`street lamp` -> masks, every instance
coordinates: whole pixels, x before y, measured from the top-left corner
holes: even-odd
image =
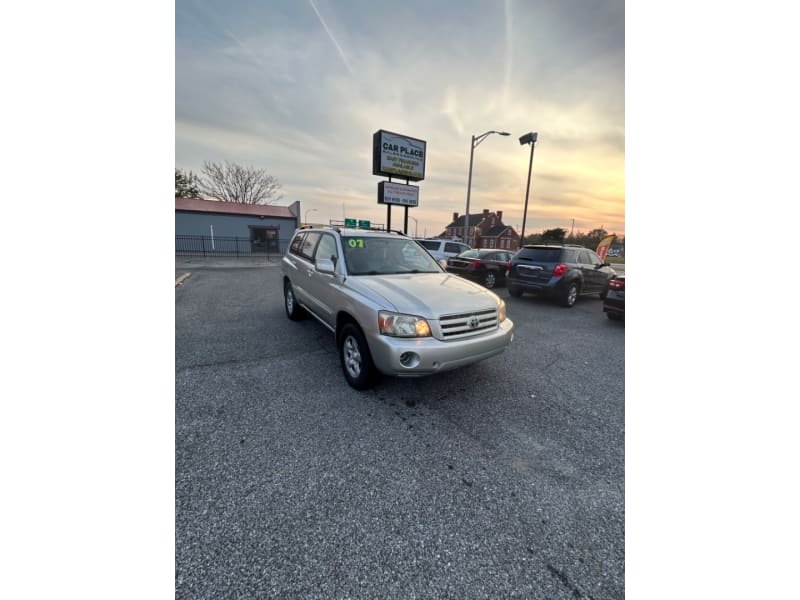
[[[306,210],[305,215],[304,224],[308,225],[308,215],[310,212],[314,212],[318,210],[315,207],[314,209],[310,209]]]
[[[469,224],[469,212],[472,174],[474,150],[488,135],[495,133],[504,136],[509,136],[509,132],[501,132],[492,130],[484,133],[478,136],[472,136],[471,144],[470,163],[469,170],[465,220],[464,231],[464,236],[463,243],[468,244],[467,240]]]
[[[524,236],[527,213],[529,193],[531,180],[532,163],[534,151],[534,147],[538,137],[538,132],[532,132],[526,134],[519,138],[520,145],[530,144],[531,148],[529,167],[528,177],[523,215],[522,232],[520,239],[519,246],[521,249],[524,242]]]
[[[418,237],[417,231],[418,227],[418,224],[417,219],[409,215],[407,216],[414,221],[415,225],[415,233],[414,238]]]

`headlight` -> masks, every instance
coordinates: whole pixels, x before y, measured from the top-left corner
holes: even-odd
[[[387,311],[379,311],[379,329],[381,334],[396,337],[427,337],[431,335],[430,327],[426,320],[420,317],[389,312]]]
[[[501,323],[506,320],[506,307],[505,302],[501,300],[499,305],[498,308],[498,323]]]

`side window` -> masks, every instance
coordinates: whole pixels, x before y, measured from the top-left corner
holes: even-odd
[[[601,265],[603,261],[602,261],[596,253],[591,251],[587,251],[590,262],[593,266]]]
[[[423,241],[421,242],[424,247],[429,250],[436,251],[439,249],[439,242],[435,241]]]
[[[568,263],[578,263],[578,251],[574,249],[563,249],[562,261]]]
[[[579,262],[583,264],[591,264],[591,261],[589,257],[589,252],[586,250],[581,250],[579,256]]]
[[[323,234],[317,247],[315,259],[329,259],[333,261],[335,267],[338,260],[338,253],[335,238],[331,235],[327,234]]]
[[[302,232],[297,234],[292,241],[290,248],[290,252],[299,256],[302,245],[303,240],[306,236],[306,232]]]
[[[454,253],[459,254],[467,248],[462,248],[460,244],[451,242],[447,242],[445,245],[444,251],[450,253]]]
[[[311,260],[314,254],[314,250],[321,235],[320,232],[308,232],[303,242],[300,250],[300,254],[305,258]]]

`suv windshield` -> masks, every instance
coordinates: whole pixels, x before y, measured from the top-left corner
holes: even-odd
[[[366,236],[342,236],[342,242],[348,275],[378,275],[408,273],[441,272],[441,268],[436,261],[413,240],[405,238],[397,238]]]

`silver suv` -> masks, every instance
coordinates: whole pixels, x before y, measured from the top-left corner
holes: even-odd
[[[353,388],[361,390],[373,386],[379,373],[394,376],[422,376],[466,366],[502,353],[513,339],[513,322],[506,317],[505,302],[494,293],[477,284],[447,273],[430,255],[412,239],[392,232],[325,227],[297,229],[281,262],[286,314],[294,321],[308,313],[334,333],[345,378]]]

